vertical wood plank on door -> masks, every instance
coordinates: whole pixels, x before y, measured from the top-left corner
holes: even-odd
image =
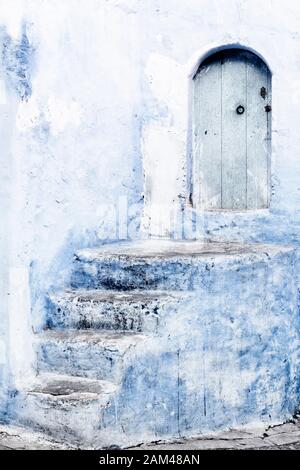
[[[267,202],[266,207],[269,207],[270,203],[271,191],[271,164],[272,142],[272,112],[270,111],[267,115],[267,137],[266,141],[267,145]],[[267,101],[266,105],[269,105],[272,109],[272,77],[271,73],[269,69],[267,69],[268,75],[268,90]]]
[[[239,114],[235,111],[239,105],[243,106],[246,110],[247,105],[246,100],[247,95],[246,70],[246,61],[243,53],[237,54],[224,54],[222,66],[222,208],[236,210],[246,208],[246,163],[247,159],[246,144],[246,112]]]
[[[269,161],[269,130],[270,120],[268,114],[265,110],[265,106],[269,103],[271,91],[270,86],[270,73],[264,63],[252,54],[247,54],[247,157],[247,209],[255,209],[268,207],[269,185],[268,169]],[[267,94],[265,100],[261,95],[261,88],[265,88]]]
[[[203,208],[212,210],[220,207],[221,203],[221,67],[220,60],[215,60],[202,67],[195,79],[194,86],[194,165],[194,188],[195,202]]]

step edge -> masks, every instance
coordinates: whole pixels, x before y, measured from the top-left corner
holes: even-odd
[[[103,290],[95,288],[90,289],[88,288],[71,288],[50,293],[46,295],[53,303],[65,297],[72,298],[78,302],[78,298],[76,296],[76,292],[79,297],[98,295],[99,297],[99,302],[97,302],[98,299],[90,299],[96,303],[112,303],[116,301],[120,302],[143,301],[143,300],[152,302],[156,300],[172,299],[176,300],[180,299],[191,294],[188,292],[180,292],[173,290],[168,291],[160,290],[153,290],[135,289],[123,291],[121,290]],[[112,299],[104,297],[111,295]]]
[[[41,446],[46,447],[47,450],[68,450],[77,449],[77,447],[67,442],[61,442],[54,439],[49,435],[45,433],[39,432],[31,428],[19,425],[12,423],[0,423],[0,435],[5,434],[9,440],[9,438],[14,438],[20,441],[20,445],[24,446],[24,450],[34,450],[35,446],[39,450]]]
[[[85,377],[68,375],[66,374],[57,374],[49,372],[51,373],[41,373],[25,385],[23,392],[34,397],[49,399],[53,402],[58,402],[62,401],[71,402],[88,402],[100,400],[100,398],[108,400],[111,396],[116,394],[119,388],[117,384],[107,380],[97,379],[92,379]],[[34,390],[34,388],[47,383],[51,384],[52,383],[63,381],[73,383],[80,381],[87,385],[97,383],[102,389],[100,392],[94,392],[84,391],[67,394],[55,395],[46,391],[40,390]]]
[[[260,255],[268,254],[274,256],[283,252],[290,252],[295,250],[295,246],[280,244],[246,243],[245,244],[230,242],[218,242],[202,243],[183,241],[183,244],[195,243],[198,248],[202,245],[204,247],[203,252],[170,252],[152,252],[138,253],[126,252],[126,250],[122,253],[113,250],[113,245],[105,245],[101,247],[84,248],[76,251],[74,255],[75,261],[91,263],[103,260],[132,260],[132,262],[147,261],[157,259],[162,260],[187,259],[205,258],[226,257]],[[222,247],[233,248],[239,251],[211,251],[212,247]],[[207,246],[211,247],[208,251],[204,250]]]

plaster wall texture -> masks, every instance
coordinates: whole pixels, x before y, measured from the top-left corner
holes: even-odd
[[[178,218],[184,207],[187,214],[191,161],[190,116],[191,78],[200,59],[213,49],[226,45],[240,45],[255,51],[264,58],[273,73],[272,136],[272,197],[270,210],[248,213],[204,214],[200,234],[213,238],[298,244],[300,166],[298,165],[300,80],[300,7],[297,1],[266,0],[262,3],[256,0],[186,0],[96,0],[80,1],[11,0],[0,2],[1,61],[0,66],[0,140],[1,156],[0,179],[1,246],[0,293],[1,297],[0,338],[1,380],[0,395],[1,413],[5,418],[7,399],[33,371],[32,334],[43,325],[44,294],[68,284],[73,253],[80,248],[95,246],[127,235],[114,220],[124,205],[129,207],[130,237],[174,235],[168,224],[170,208]]]

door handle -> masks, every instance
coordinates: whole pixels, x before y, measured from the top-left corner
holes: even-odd
[[[245,109],[242,105],[239,105],[236,109],[237,114],[241,115],[242,114],[244,113]]]

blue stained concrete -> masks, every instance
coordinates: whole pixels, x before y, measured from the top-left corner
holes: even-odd
[[[135,364],[128,369],[124,377],[123,388],[119,396],[118,411],[119,420],[126,433],[136,435],[145,433],[144,426],[153,437],[189,435],[201,432],[209,432],[220,428],[269,422],[279,422],[290,417],[296,411],[299,401],[299,318],[295,308],[297,304],[297,292],[294,280],[293,263],[294,251],[279,254],[276,259],[254,263],[241,261],[234,264],[223,261],[216,276],[210,278],[209,285],[195,282],[196,288],[190,293],[191,297],[166,319],[159,337],[150,342],[138,356]],[[130,409],[135,409],[135,425],[131,428],[129,423]]]
[[[31,77],[31,73],[34,61],[34,49],[28,39],[26,32],[26,24],[23,24],[21,36],[19,40],[12,39],[5,31],[2,35],[2,66],[4,70],[6,79],[8,86],[14,90],[18,97],[22,100],[26,100],[30,97],[32,92]]]
[[[140,269],[140,277],[149,279],[152,288],[170,292],[175,288],[178,297],[170,299],[169,307],[161,310],[156,331],[143,335],[108,334],[105,330],[82,332],[74,330],[54,330],[41,336],[38,349],[38,371],[109,380],[117,384],[117,390],[111,398],[109,406],[99,412],[99,424],[89,436],[82,436],[83,442],[96,446],[107,445],[130,445],[151,440],[207,433],[230,427],[249,426],[261,426],[283,422],[296,412],[299,402],[299,318],[297,310],[298,299],[294,260],[295,250],[286,247],[253,245],[247,246],[224,244],[202,246],[198,242],[183,243],[161,242],[152,249],[152,242],[141,242],[134,244],[114,245],[101,250],[83,250],[77,256],[75,270],[79,275],[81,286],[90,287],[91,279],[95,279],[99,288],[99,269],[103,260],[108,278],[113,279],[116,274],[121,283],[117,286],[129,295],[128,285],[132,288],[134,279],[139,283],[139,276],[134,268]],[[60,435],[62,431],[50,416],[49,421],[55,435]],[[39,422],[39,413],[29,407],[32,421]],[[143,290],[147,292],[148,285],[143,284]],[[123,276],[118,276],[121,268]]]

